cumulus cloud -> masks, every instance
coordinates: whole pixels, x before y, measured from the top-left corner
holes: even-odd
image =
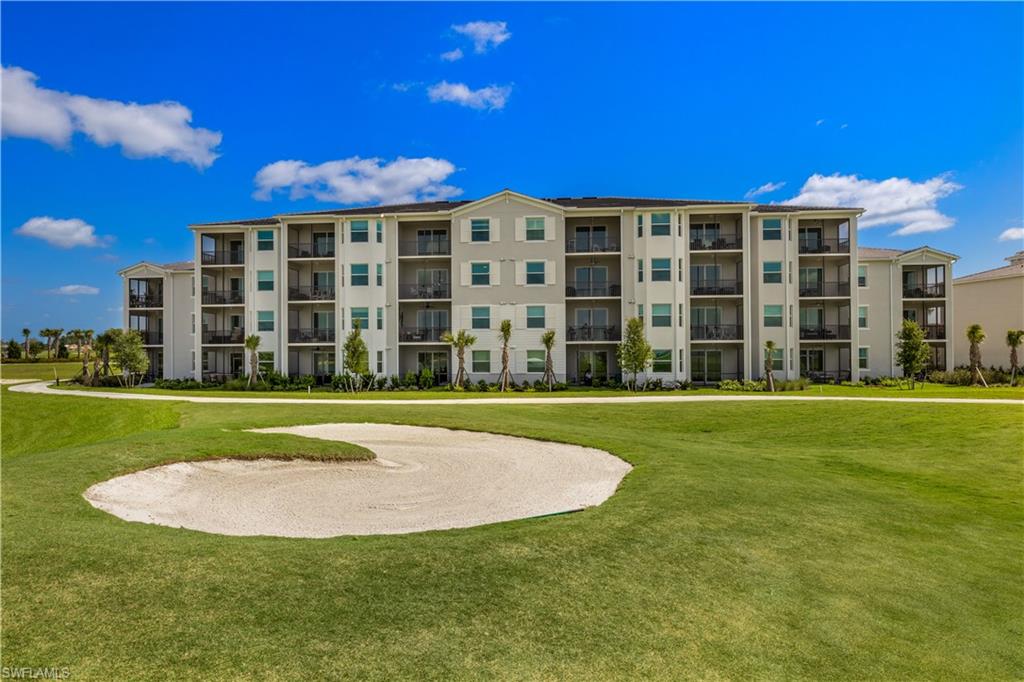
[[[288,190],[292,200],[312,196],[318,200],[350,204],[379,203],[385,204],[446,199],[461,194],[462,189],[443,183],[457,168],[445,159],[400,157],[387,163],[378,158],[351,157],[314,165],[298,160],[282,160],[267,165],[260,169],[254,179],[256,187],[253,197],[260,200],[269,200],[275,191]]]
[[[507,29],[507,23],[503,21],[474,21],[463,24],[452,25],[452,29],[458,33],[468,37],[473,41],[475,53],[484,53],[508,40],[512,35]]]
[[[69,285],[65,285],[52,290],[49,292],[54,294],[71,296],[78,295],[97,295],[101,291],[97,288],[92,286],[79,284],[73,284]]]
[[[442,53],[440,56],[443,61],[452,62],[457,61],[463,58],[464,54],[461,48],[456,48],[452,50]]]
[[[93,226],[78,218],[64,219],[59,219],[48,216],[41,216],[32,218],[16,229],[15,233],[44,240],[54,246],[67,249],[78,246],[93,247],[106,247],[113,238],[106,236],[98,236]]]
[[[1017,227],[1013,228],[1009,228],[1003,231],[998,237],[998,241],[1002,242],[1009,241],[1017,241],[1024,240],[1024,227]]]
[[[192,112],[182,104],[172,101],[149,104],[100,99],[42,88],[37,83],[38,77],[33,73],[18,67],[2,67],[2,127],[4,136],[24,137],[42,140],[55,147],[67,148],[75,131],[82,133],[101,146],[120,146],[124,155],[130,158],[164,157],[202,169],[210,166],[218,156],[215,150],[222,140],[222,133],[191,126]]]
[[[751,199],[758,196],[776,191],[785,186],[786,182],[768,182],[756,188],[748,190],[744,196],[747,199]]]
[[[953,218],[940,212],[937,208],[938,201],[960,190],[962,186],[954,182],[945,174],[921,182],[895,177],[879,181],[838,174],[827,176],[816,174],[808,178],[798,195],[784,203],[811,206],[851,206],[864,208],[865,212],[858,222],[858,227],[895,226],[894,235],[906,235],[938,231],[951,227],[956,222]]]
[[[492,85],[475,90],[462,83],[450,83],[446,81],[442,81],[428,88],[428,96],[432,102],[450,102],[474,109],[481,110],[499,110],[504,108],[511,93],[511,86],[502,86]]]

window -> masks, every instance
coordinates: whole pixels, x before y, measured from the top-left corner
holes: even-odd
[[[490,223],[489,219],[471,219],[471,242],[490,242]]]
[[[384,307],[376,307],[376,330],[383,330],[384,314]]]
[[[193,312],[191,315],[191,333],[194,334],[195,332],[195,315]]]
[[[643,266],[644,262],[643,259],[637,259],[637,282],[644,282],[644,271]]]
[[[470,326],[474,329],[490,329],[490,308],[487,306],[474,306],[471,310],[471,315],[472,321]]]
[[[526,226],[525,237],[527,241],[543,241],[545,238],[545,220],[541,217],[536,217],[534,218],[525,218]]]
[[[671,281],[671,259],[667,258],[653,258],[651,261],[651,282],[666,281]]]
[[[257,311],[257,331],[266,332],[270,332],[274,331],[274,311]]]
[[[678,326],[683,328],[684,324],[684,304],[679,302],[678,307]]]
[[[643,237],[643,214],[637,214],[636,219],[636,223],[637,237],[639,238]]]
[[[474,350],[472,353],[472,371],[476,373],[488,373],[491,371],[490,366],[490,351],[486,350]]]
[[[381,349],[376,352],[377,366],[376,371],[379,375],[384,373],[384,353]]]
[[[471,263],[471,284],[474,286],[490,286],[490,263],[486,262],[482,263]]]
[[[651,216],[651,236],[671,236],[671,214],[667,213],[653,213]]]
[[[859,347],[858,352],[858,369],[865,370],[869,369],[869,363],[868,365],[869,355],[869,347]]]
[[[274,371],[274,353],[271,351],[262,351],[258,353],[258,361],[259,371],[264,373]]]
[[[545,284],[545,261],[530,261],[526,263],[526,284],[529,285]]]
[[[383,243],[383,220],[376,220],[376,243]]]
[[[350,222],[350,241],[354,243],[359,242],[368,242],[368,221],[364,220],[356,220]]]
[[[778,284],[782,283],[782,262],[766,262],[763,263],[763,283],[774,283]]]
[[[257,251],[272,251],[274,247],[274,232],[271,230],[261,230],[257,232]]]
[[[538,328],[545,328],[545,308],[542,304],[538,306],[527,306],[526,313],[527,328],[533,329]]]
[[[858,265],[858,271],[857,269],[858,277],[858,286],[864,288],[862,287],[867,287],[867,265]]]
[[[784,368],[783,364],[784,362],[784,351],[780,348],[776,348],[771,351],[771,366],[774,371],[782,371]]]
[[[368,286],[369,277],[368,274],[368,264],[362,263],[364,264],[351,264],[351,286]]]
[[[764,241],[777,240],[782,240],[782,221],[778,218],[767,218],[762,220],[762,238]]]
[[[858,327],[861,329],[868,329],[868,306],[858,306]]]
[[[671,304],[652,304],[651,311],[652,327],[671,327]]]
[[[260,291],[274,291],[274,272],[261,270],[257,272],[257,278],[258,282],[257,289]]]
[[[653,372],[672,372],[672,351],[670,350],[653,350],[654,354],[652,368]]]
[[[783,327],[783,305],[764,305],[764,327]]]
[[[546,355],[544,350],[527,350],[527,372],[534,373],[543,373],[545,370]]]
[[[638,304],[637,307],[637,317],[642,323],[644,319],[644,308],[643,304]]]
[[[357,322],[360,330],[365,330],[369,328],[369,307],[351,307],[351,318],[352,328],[356,329]]]
[[[379,263],[376,266],[376,286],[383,286],[383,264]]]

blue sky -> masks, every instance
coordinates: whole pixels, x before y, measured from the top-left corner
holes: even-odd
[[[105,328],[120,323],[118,269],[139,260],[172,261],[191,256],[188,224],[414,196],[479,197],[505,187],[540,196],[604,195],[737,199],[760,187],[760,202],[827,197],[870,207],[859,236],[862,244],[902,248],[926,244],[961,254],[958,274],[998,266],[1024,239],[998,240],[1005,231],[1024,227],[1022,4],[648,4],[152,4],[2,4],[3,123],[2,162],[3,336],[46,326]]]

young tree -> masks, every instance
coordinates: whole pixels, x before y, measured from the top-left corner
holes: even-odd
[[[251,388],[255,381],[262,378],[259,368],[259,356],[258,351],[261,341],[260,336],[253,334],[246,337],[244,343],[245,348],[249,352],[250,370],[246,386]]]
[[[466,332],[463,328],[454,335],[450,332],[445,332],[441,340],[455,349],[458,362],[458,368],[457,373],[452,383],[455,386],[464,387],[468,379],[468,376],[465,369],[465,350],[477,342],[477,337]]]
[[[114,347],[119,338],[123,335],[123,331],[118,328],[110,328],[96,337],[96,345],[99,352],[94,359],[94,365],[93,382],[97,384],[101,369],[103,377],[111,374],[110,358]],[[101,367],[97,366],[101,362]]]
[[[981,361],[980,344],[985,340],[986,335],[980,324],[975,323],[969,326],[966,331],[966,335],[970,344],[969,353],[970,366],[972,377],[972,384],[980,383],[987,388],[987,384],[981,371]]]
[[[83,380],[88,374],[88,365],[89,357],[92,353],[92,343],[95,330],[87,329],[82,331],[82,338],[80,343],[85,344],[85,352],[83,355],[81,345],[79,354],[82,360],[82,374]]]
[[[24,350],[26,359],[31,359],[30,350],[30,341],[31,331],[28,327],[21,329],[24,340]]]
[[[79,359],[81,356],[81,345],[82,330],[78,329],[70,329],[66,335],[68,339],[75,343],[77,350]]]
[[[1024,330],[1008,330],[1006,336],[1006,343],[1010,350],[1011,386],[1015,386],[1016,375],[1019,369],[1017,348],[1024,342]]]
[[[896,336],[896,362],[903,370],[904,377],[909,379],[911,391],[915,388],[915,378],[925,367],[930,357],[930,351],[925,339],[925,332],[915,321],[904,319],[900,330]]]
[[[47,359],[49,360],[51,356],[51,352],[54,330],[51,328],[44,328],[39,331],[39,336],[46,340],[46,349]]]
[[[637,376],[640,372],[644,372],[653,360],[653,349],[646,339],[644,333],[643,320],[634,317],[627,320],[623,339],[617,347],[617,357],[620,369],[630,374],[632,378],[629,384],[630,390],[636,392]]]
[[[122,386],[133,388],[145,373],[149,366],[149,360],[144,348],[141,336],[137,331],[128,331],[118,335],[113,342],[111,351],[117,364],[121,370],[119,377]]]
[[[512,325],[511,321],[506,319],[501,321],[498,337],[502,344],[502,367],[498,382],[499,390],[503,392],[508,390],[511,380],[511,374],[509,368],[509,345],[512,332]]]
[[[64,328],[56,328],[52,330],[53,338],[53,344],[54,356],[60,358],[60,349],[62,342],[64,334]]]
[[[7,346],[7,350],[6,354],[9,359],[20,359],[22,352],[22,347],[15,339],[11,339]]]
[[[775,392],[775,387],[773,371],[773,355],[776,348],[775,341],[769,340],[765,342],[764,353],[764,373],[768,391]]]
[[[555,341],[555,330],[547,330],[541,336],[541,342],[544,347],[546,352],[545,361],[545,372],[542,380],[549,387],[549,392],[553,390],[553,386],[555,382],[555,375],[553,369],[552,351]]]
[[[343,346],[344,358],[344,364],[346,371],[353,375],[351,383],[356,391],[360,390],[362,386],[362,377],[369,372],[369,355],[367,347],[361,336],[361,322],[357,317],[353,322],[354,328],[347,336]]]

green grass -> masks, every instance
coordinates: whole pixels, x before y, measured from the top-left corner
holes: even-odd
[[[933,405],[850,403],[760,403],[530,406],[206,405],[65,399],[3,392],[3,666],[70,666],[74,679],[240,678],[475,679],[771,678],[782,679],[1020,679],[1024,674],[1024,504],[1024,407],[999,405]],[[577,514],[445,532],[320,540],[226,537],[126,522],[92,508],[80,496],[89,485],[126,471],[180,458],[262,454],[359,457],[366,454],[343,444],[239,432],[252,427],[338,421],[382,421],[479,429],[586,444],[611,451],[635,465],[616,494],[601,506]],[[46,431],[20,424],[43,420]]]
[[[0,363],[0,378],[7,379],[54,379],[54,369],[57,373],[57,377],[64,379],[76,376],[81,371],[81,363],[68,361],[54,362],[41,361],[37,363]]]

